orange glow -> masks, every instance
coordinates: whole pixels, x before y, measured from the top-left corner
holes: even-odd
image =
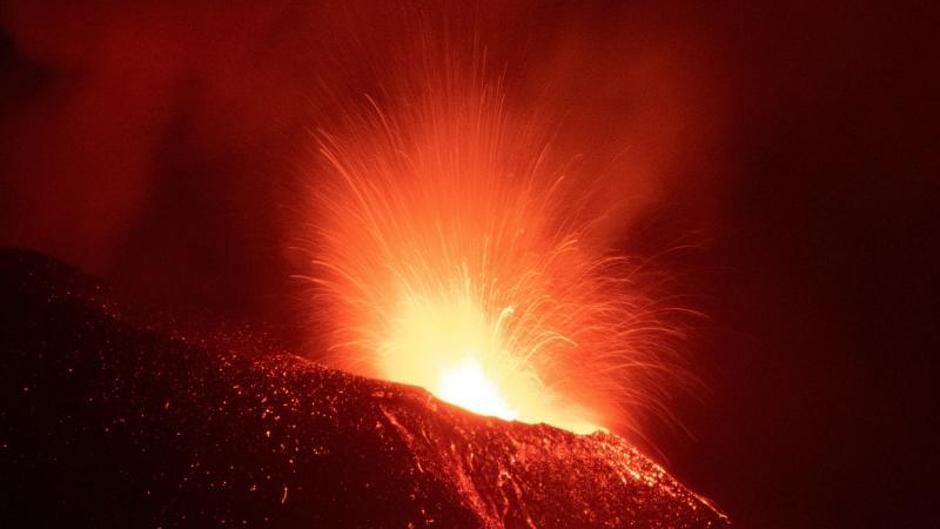
[[[455,365],[442,370],[435,392],[441,399],[484,415],[496,416],[505,420],[514,420],[517,416],[517,412],[509,407],[495,382],[484,373],[477,360],[473,356],[469,356]]]
[[[609,255],[594,226],[607,210],[598,206],[603,189],[595,179],[579,174],[572,155],[553,154],[548,138],[553,122],[535,114],[507,110],[501,86],[474,75],[461,76],[450,63],[446,75],[416,75],[423,81],[390,88],[382,99],[365,98],[362,104],[348,110],[346,122],[319,135],[326,176],[314,190],[313,255],[316,309],[328,308],[333,348],[329,363],[361,374],[424,387],[439,398],[481,414],[528,422],[545,422],[582,433],[631,422],[639,410],[659,407],[657,377],[663,372],[658,337],[666,329],[658,323],[652,305],[636,293],[627,260]],[[474,63],[463,70],[478,72],[482,69]]]

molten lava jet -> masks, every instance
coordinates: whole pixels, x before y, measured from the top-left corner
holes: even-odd
[[[403,72],[381,96],[345,104],[345,119],[333,129],[318,131],[319,152],[325,162],[313,193],[312,247],[316,306],[330,309],[332,353],[329,364],[360,374],[424,387],[441,399],[482,414],[534,423],[545,422],[584,434],[616,424],[629,429],[643,413],[660,408],[671,374],[663,359],[674,331],[660,321],[663,308],[642,295],[629,260],[611,253],[596,224],[618,204],[605,196],[604,179],[583,173],[574,153],[556,153],[551,144],[552,131],[559,126],[549,112],[510,107],[499,75],[491,75],[479,53],[464,62],[454,57],[425,60],[423,66],[400,65]]]

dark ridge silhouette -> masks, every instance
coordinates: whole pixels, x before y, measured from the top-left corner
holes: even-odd
[[[726,527],[729,520],[620,438],[601,433],[581,437],[550,426],[513,423],[477,416],[440,402],[421,389],[352,376],[282,352],[259,353],[248,336],[191,339],[169,337],[127,321],[101,284],[61,263],[34,253],[9,249],[0,253],[0,330],[4,359],[0,366],[0,525],[32,527],[68,525],[75,527],[405,527],[492,528],[663,527],[686,528]]]

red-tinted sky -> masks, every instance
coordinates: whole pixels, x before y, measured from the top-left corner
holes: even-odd
[[[480,3],[480,8],[438,8],[434,2],[405,3],[433,21],[453,20],[455,36],[471,15],[494,63],[504,65],[509,105],[546,107],[559,114],[558,147],[600,167],[615,158],[623,177],[610,189],[632,204],[617,221],[618,246],[635,255],[653,256],[687,244],[695,248],[658,259],[678,280],[689,304],[709,316],[687,346],[692,367],[710,389],[702,402],[679,400],[676,412],[694,437],[666,430],[652,432],[672,471],[727,510],[744,527],[931,527],[930,477],[937,472],[933,370],[938,345],[935,243],[939,136],[934,125],[938,103],[930,34],[936,15],[923,7],[752,4],[623,6],[618,2],[590,2]],[[338,98],[377,93],[392,74],[382,63],[414,38],[396,2],[332,2],[203,2],[196,8],[185,2],[11,2],[3,5],[0,89],[0,243],[36,248],[104,277],[141,304],[167,305],[215,320],[264,326],[289,347],[298,344],[298,290],[288,277],[298,264],[289,247],[296,237],[300,190],[310,185],[311,130],[336,123]]]

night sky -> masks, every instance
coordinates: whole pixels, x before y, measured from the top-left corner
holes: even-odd
[[[392,73],[379,67],[400,42],[415,38],[401,13],[430,13],[429,20],[452,20],[459,39],[461,22],[473,17],[493,63],[504,65],[509,106],[542,105],[559,113],[558,146],[622,177],[610,189],[631,204],[613,223],[618,250],[647,259],[670,275],[672,293],[706,316],[691,322],[685,357],[703,388],[677,397],[673,407],[682,427],[652,424],[648,433],[658,457],[681,480],[722,507],[741,528],[930,527],[940,525],[933,495],[938,466],[936,353],[940,348],[935,253],[940,145],[934,35],[938,16],[925,5],[721,5],[622,5],[618,2],[480,3],[479,10],[427,2],[378,2],[202,2],[199,8],[183,2],[5,2],[0,6],[0,245],[34,248],[108,280],[133,307],[173,310],[205,325],[251,326],[281,347],[309,348],[303,290],[290,276],[304,265],[294,249],[304,230],[303,190],[316,185],[311,131],[336,123],[338,95],[376,93]]]

